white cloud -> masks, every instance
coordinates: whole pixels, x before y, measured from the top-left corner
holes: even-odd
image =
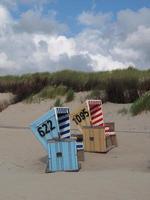
[[[102,12],[95,14],[92,12],[85,12],[85,11],[80,15],[79,15],[78,19],[81,24],[88,26],[103,28],[100,26],[104,26],[109,24],[108,23],[112,20],[112,14],[110,13],[100,13]]]
[[[1,0],[0,3],[2,5],[7,7],[8,8],[13,9],[17,7],[17,0]]]
[[[6,54],[4,53],[0,53],[0,69],[3,69],[4,67],[7,68],[14,67],[15,65],[13,61],[9,60]]]
[[[108,54],[108,46],[111,46],[111,42],[109,38],[104,37],[102,32],[98,30],[88,29],[87,29],[78,34],[76,38],[75,38],[77,46],[77,50],[81,52],[88,52],[90,54],[98,54],[96,53],[104,54]]]
[[[89,71],[108,70],[119,68],[124,68],[130,65],[144,67],[150,67],[150,25],[149,21],[150,17],[150,9],[146,8],[137,11],[137,12],[129,10],[120,11],[117,15],[116,21],[112,21],[111,14],[93,13],[85,12],[80,15],[78,19],[84,24],[83,30],[78,34],[73,37],[68,37],[62,32],[66,30],[66,25],[58,22],[55,17],[56,16],[51,14],[44,16],[40,11],[34,10],[29,10],[21,15],[19,19],[14,19],[7,8],[3,6],[0,6],[0,74],[14,73],[12,74],[21,73],[25,73],[39,71],[53,71],[65,69],[69,69]]]
[[[54,34],[66,32],[68,28],[67,25],[59,23],[54,17],[55,16],[48,14],[50,15],[45,16],[39,11],[28,10],[27,12],[23,13],[20,20],[14,25],[14,29],[18,32],[36,33]]]
[[[134,50],[129,47],[128,48],[124,48],[121,46],[119,47],[114,47],[111,51],[112,56],[115,57],[117,57],[121,58],[119,59],[123,61],[127,60],[131,60],[135,61],[139,58],[140,54],[138,52]]]
[[[35,16],[32,16],[32,23],[35,19],[38,23],[42,27],[43,31],[39,31],[40,26],[35,26],[36,23],[32,25],[29,20],[26,19],[26,24],[32,29],[26,28],[19,30],[18,27],[22,25],[22,18],[18,21],[11,19],[10,14],[6,8],[2,7],[0,14],[4,17],[1,20],[1,24],[5,27],[4,29],[0,28],[1,32],[0,43],[0,60],[1,58],[0,67],[0,74],[14,73],[23,73],[37,71],[53,71],[60,70],[65,68],[70,69],[90,70],[92,69],[90,65],[90,60],[89,56],[81,55],[79,51],[79,54],[76,49],[76,44],[74,38],[68,38],[64,35],[60,35],[56,29],[56,28],[62,25],[56,22],[54,25],[55,29],[55,33],[52,33],[43,28],[47,25],[41,15],[38,19],[38,14],[31,11],[24,14],[35,14]],[[49,18],[54,22],[56,20]],[[9,27],[5,25],[9,23]]]
[[[47,52],[49,55],[51,59],[51,60],[56,61],[58,60],[60,55],[66,54],[70,57],[76,54],[75,49],[75,42],[73,38],[67,38],[64,36],[51,36],[39,35],[35,35],[34,38],[33,38],[36,45],[39,46],[41,41],[45,42],[47,46]]]
[[[94,71],[105,70],[103,71],[107,70],[111,70],[119,68],[127,68],[125,67],[131,65],[134,63],[127,62],[123,63],[118,61],[118,60],[113,59],[112,56],[108,55],[109,56],[104,56],[100,54],[94,54],[96,55],[91,55],[93,69]]]
[[[138,30],[138,27],[141,26],[150,27],[150,9],[148,8],[142,8],[137,11],[133,11],[129,9],[118,12],[117,17],[117,29],[120,29],[122,34],[127,34]]]
[[[93,14],[91,12],[90,16],[92,20],[88,19],[88,17],[86,19],[88,23],[84,23],[87,27],[78,35],[77,40],[78,48],[83,50],[90,54],[95,62],[94,61],[97,70],[106,69],[122,68],[127,67],[130,65],[137,66],[143,68],[148,68],[150,65],[150,36],[149,38],[150,32],[150,9],[146,8],[143,8],[137,11],[127,10],[120,11],[117,15],[116,20],[110,23],[110,19],[104,26],[97,26],[100,14],[99,13]],[[82,17],[86,16],[85,12],[79,16],[79,20],[84,21]],[[93,28],[95,25],[95,29],[91,29],[93,20]],[[87,17],[90,14],[87,13]]]
[[[11,20],[11,17],[7,9],[4,7],[0,5],[0,31],[4,30],[8,24],[9,25],[12,21]]]

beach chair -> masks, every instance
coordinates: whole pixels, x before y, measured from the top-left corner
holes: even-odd
[[[87,100],[86,102],[82,104],[80,108],[78,108],[75,112],[71,113],[71,118],[73,123],[75,123],[79,130],[82,132],[84,140],[84,145],[85,151],[98,152],[107,152],[114,147],[117,146],[117,140],[114,127],[115,129],[114,123],[105,123],[104,120],[102,108],[102,101],[100,100]],[[93,145],[98,146],[100,147],[95,149],[97,149],[98,150],[94,150]],[[98,137],[96,136],[98,133]]]

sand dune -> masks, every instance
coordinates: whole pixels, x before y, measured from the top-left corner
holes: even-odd
[[[16,96],[11,93],[0,93],[0,112],[6,108],[11,104],[14,102],[15,97]]]
[[[85,153],[85,161],[82,165],[82,169],[77,173],[65,173],[61,172],[57,173],[49,174],[44,173],[46,165],[46,153],[42,148],[38,141],[34,137],[29,129],[14,129],[17,127],[26,127],[34,120],[43,114],[52,106],[54,101],[46,101],[39,104],[28,104],[20,103],[10,106],[0,113],[0,126],[13,126],[14,128],[0,128],[0,200],[42,200],[55,200],[60,198],[66,200],[74,199],[97,200],[101,199],[106,200],[110,199],[113,200],[150,200],[150,125],[150,113],[144,113],[133,118],[130,114],[122,115],[117,112],[124,107],[128,109],[130,105],[117,104],[107,103],[103,105],[103,109],[106,121],[114,121],[116,126],[119,146],[106,154],[90,153]],[[80,94],[76,97],[76,101],[66,104],[72,108],[78,106],[80,102]]]

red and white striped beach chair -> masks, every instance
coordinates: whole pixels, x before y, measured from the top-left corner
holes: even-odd
[[[108,135],[115,135],[113,123],[104,123],[104,119],[102,107],[102,101],[100,100],[87,100],[86,103],[88,107],[89,112],[91,121],[90,120],[91,126],[98,126],[105,127],[105,134]]]

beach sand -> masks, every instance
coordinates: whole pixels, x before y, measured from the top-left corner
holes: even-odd
[[[141,114],[135,117],[133,117],[128,113],[124,115],[117,112],[123,108],[129,109],[130,104],[119,104],[107,103],[103,105],[105,121],[115,121],[115,124],[119,147],[113,149],[106,154],[92,153],[85,153],[85,160],[82,164],[82,168],[79,172],[69,173],[62,172],[45,174],[46,162],[46,153],[40,144],[29,129],[20,129],[16,127],[28,127],[31,122],[46,112],[53,105],[54,101],[45,101],[38,104],[32,104],[18,103],[10,106],[0,113],[0,196],[0,200],[58,200],[59,198],[63,200],[83,200],[111,200],[150,200],[150,112]],[[74,102],[66,104],[73,109],[79,105],[81,93],[80,92]]]

